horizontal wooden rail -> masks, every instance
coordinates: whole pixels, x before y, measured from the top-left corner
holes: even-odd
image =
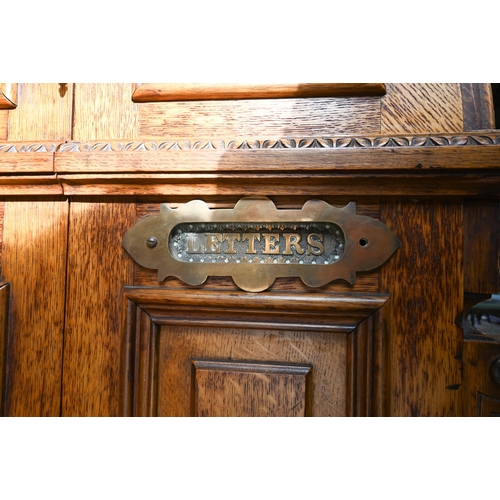
[[[168,83],[146,83],[140,85],[133,94],[132,101],[138,103],[177,101],[210,100],[268,99],[293,98],[345,97],[381,96],[386,94],[385,84],[380,83],[314,83],[292,84],[207,84],[202,83],[190,84]]]

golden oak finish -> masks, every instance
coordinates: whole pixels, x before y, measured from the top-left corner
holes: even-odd
[[[459,132],[464,130],[461,89],[459,84],[438,84],[429,83],[425,84],[387,84],[387,93],[382,99],[381,122],[381,134],[422,133],[428,134],[433,133]]]
[[[353,84],[339,83],[272,84],[197,84],[158,83],[154,84],[140,84],[133,94],[132,99],[135,103],[178,101],[209,100],[267,99],[294,98],[341,97],[366,96],[380,96],[385,94],[385,85],[381,83],[357,83]]]
[[[480,83],[460,83],[462,95],[463,114],[464,126],[464,131],[482,130],[495,128],[495,119],[492,92],[490,84]]]
[[[0,328],[0,354],[5,351],[3,406],[5,415],[294,415],[499,415],[500,388],[489,373],[499,357],[498,344],[462,320],[472,302],[495,291],[498,275],[498,205],[500,198],[500,132],[493,127],[489,84],[386,84],[386,94],[366,97],[329,97],[133,103],[134,84],[19,84],[17,109],[0,110],[0,194],[6,198],[0,205],[1,264],[0,313],[8,311],[7,338]],[[229,277],[212,277],[196,288],[171,277],[159,284],[155,271],[138,266],[121,247],[123,236],[140,218],[157,213],[162,202],[174,208],[198,198],[213,208],[232,208],[242,196],[268,196],[282,209],[300,209],[308,199],[321,199],[339,208],[354,200],[360,213],[381,219],[401,242],[399,250],[378,270],[360,274],[354,286],[338,280],[317,289],[308,288],[297,277],[279,278],[266,293],[242,293]]]
[[[382,377],[379,352],[380,332],[372,331],[377,321],[365,324],[360,343],[373,346],[374,358],[362,349],[348,348],[349,336],[358,335],[356,325],[385,305],[388,297],[383,295],[327,294],[268,293],[256,294],[210,290],[141,288],[129,287],[125,291],[129,301],[126,335],[124,339],[122,386],[124,414],[143,415],[192,415],[196,413],[200,379],[196,383],[192,376],[192,359],[198,362],[215,361],[221,365],[227,362],[254,363],[253,369],[240,368],[236,371],[257,374],[263,370],[269,373],[270,367],[259,369],[259,363],[277,363],[288,366],[287,373],[303,363],[311,366],[312,386],[298,397],[305,406],[306,415],[341,415],[348,411],[353,415],[382,414],[383,409],[377,405],[353,405],[350,401],[355,395],[352,388],[357,388],[359,398],[366,401],[370,398],[366,393],[374,382]],[[257,394],[255,404],[269,408]],[[219,408],[221,412],[236,411],[230,404],[227,408]],[[224,397],[225,390],[221,387],[219,397]],[[332,377],[324,377],[324,373],[331,373]]]
[[[27,145],[24,143],[8,143],[0,145],[0,174],[5,173],[30,174],[37,173],[52,173],[53,171],[55,144],[39,144]]]
[[[139,121],[138,106],[131,101],[132,90],[136,88],[134,84],[74,84],[75,88],[74,119],[72,139],[81,141],[112,138],[117,139],[131,139],[139,136]]]
[[[34,199],[6,200],[5,205],[2,257],[2,279],[10,284],[9,345],[6,385],[5,414],[9,416],[59,416],[60,410],[65,294],[67,237],[69,204],[59,199],[40,201]]]
[[[250,363],[242,362],[193,360],[192,415],[205,417],[246,416],[269,417],[267,416],[286,417],[310,416],[311,412],[310,404],[311,376],[312,366],[296,364],[274,364],[258,362]]]
[[[456,324],[463,304],[462,214],[460,201],[443,199],[430,201],[425,199],[407,199],[403,200],[388,200],[380,206],[380,218],[400,240],[400,248],[381,270],[381,292],[390,294],[393,312],[392,332],[389,350],[393,353],[391,357],[391,414],[403,416],[452,416],[461,414],[460,387],[462,380],[460,359],[463,333]]]
[[[0,83],[0,110],[9,110],[17,108],[17,97],[18,85],[14,84]]]
[[[475,199],[477,200],[465,200],[463,206],[464,223],[463,228],[464,262],[464,291],[470,293],[494,294],[499,292],[499,258],[500,236],[500,206],[498,200]]]
[[[464,341],[463,363],[464,367],[464,406],[463,415],[468,416],[483,416],[487,417],[496,416],[500,416],[500,385],[493,380],[490,370],[493,363],[500,358],[500,342],[495,342],[491,341]]]
[[[29,195],[34,196],[47,195],[52,196],[63,195],[63,189],[56,175],[38,175],[34,176],[28,175],[12,175],[0,176],[0,194],[7,196],[22,196]]]
[[[71,205],[68,251],[68,267],[67,298],[64,355],[64,369],[62,411],[62,416],[116,416],[119,411],[119,394],[120,352],[123,308],[121,291],[123,286],[132,283],[133,264],[121,246],[121,241],[127,230],[132,226],[135,216],[135,204],[118,202],[111,197],[104,201],[92,199],[74,201]]]
[[[266,174],[273,172],[285,173],[308,172],[315,173],[334,172],[341,173],[351,170],[357,170],[356,175],[367,170],[390,171],[404,171],[414,174],[445,169],[450,171],[479,169],[496,170],[500,167],[500,132],[490,131],[482,136],[457,136],[430,138],[399,138],[385,140],[382,146],[373,145],[369,138],[345,138],[347,144],[360,140],[360,145],[335,147],[335,138],[330,139],[324,146],[311,144],[301,148],[299,139],[287,147],[272,141],[268,147],[246,148],[216,148],[209,143],[203,143],[198,147],[182,149],[175,146],[174,142],[166,143],[175,147],[168,148],[156,143],[134,143],[127,149],[120,143],[90,145],[86,144],[63,144],[55,154],[55,171],[59,173],[115,173],[122,164],[119,175],[129,172],[153,172],[165,174],[169,173],[188,172],[193,174],[209,172],[230,173],[242,171]]]
[[[73,89],[72,84],[68,85],[68,90],[63,98],[59,92],[59,83],[46,83],[42,84],[18,84],[18,107],[14,110],[9,112],[8,141],[63,141],[71,139],[72,117],[72,109],[73,101],[72,97]]]
[[[0,140],[2,141],[6,141],[7,139],[8,129],[8,125],[9,111],[0,109]]]
[[[269,99],[261,100],[172,102],[163,103],[141,104],[139,108],[140,118],[140,137],[146,139],[161,139],[168,138],[180,140],[207,138],[212,139],[260,137],[268,139],[291,136],[315,137],[328,136],[334,134],[380,134],[380,97],[363,97],[361,98]]]
[[[2,283],[0,286],[0,416],[4,416],[4,394],[5,384],[6,362],[6,355],[8,339],[9,300],[10,286],[8,283]]]

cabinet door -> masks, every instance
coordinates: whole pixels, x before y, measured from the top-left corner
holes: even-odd
[[[130,288],[126,289],[128,312],[126,340],[124,347],[123,396],[123,412],[128,415],[171,416],[333,416],[381,414],[383,410],[378,390],[383,362],[381,309],[387,301],[387,296],[318,294],[310,295],[275,293],[255,294],[201,290],[168,290],[160,288]]]

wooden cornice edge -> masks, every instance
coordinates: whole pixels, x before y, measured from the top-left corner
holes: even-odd
[[[17,104],[15,103],[7,97],[4,93],[0,91],[0,110],[9,110],[17,108]]]
[[[305,98],[334,97],[360,97],[385,95],[386,89],[384,83],[307,83],[285,84],[245,84],[223,83],[219,84],[201,83],[184,84],[178,83],[145,83],[138,86],[132,96],[132,101],[136,103],[179,101],[225,100],[258,99]]]

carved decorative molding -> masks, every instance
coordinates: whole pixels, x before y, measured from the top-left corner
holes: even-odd
[[[124,142],[116,141],[87,143],[73,142],[61,144],[57,147],[57,152],[110,152],[155,151],[205,150],[280,149],[306,149],[310,148],[329,149],[360,148],[440,147],[453,146],[496,145],[500,144],[500,134],[498,131],[493,133],[489,132],[484,134],[450,135],[429,136],[425,135],[411,136],[335,137],[307,138],[259,139],[197,140],[138,141]]]
[[[33,144],[15,143],[6,143],[4,144],[0,144],[0,153],[46,153],[44,152],[54,153],[57,149],[58,145],[54,143],[37,143]]]
[[[412,148],[458,146],[483,146],[500,144],[500,133],[496,131],[488,131],[481,134],[397,136],[341,137],[293,138],[267,139],[252,139],[182,140],[132,141],[65,142],[60,144],[52,143],[0,143],[0,153],[8,153],[73,152],[77,153],[106,152],[172,151],[187,150],[229,150],[260,149],[335,149],[394,148],[408,147]]]

